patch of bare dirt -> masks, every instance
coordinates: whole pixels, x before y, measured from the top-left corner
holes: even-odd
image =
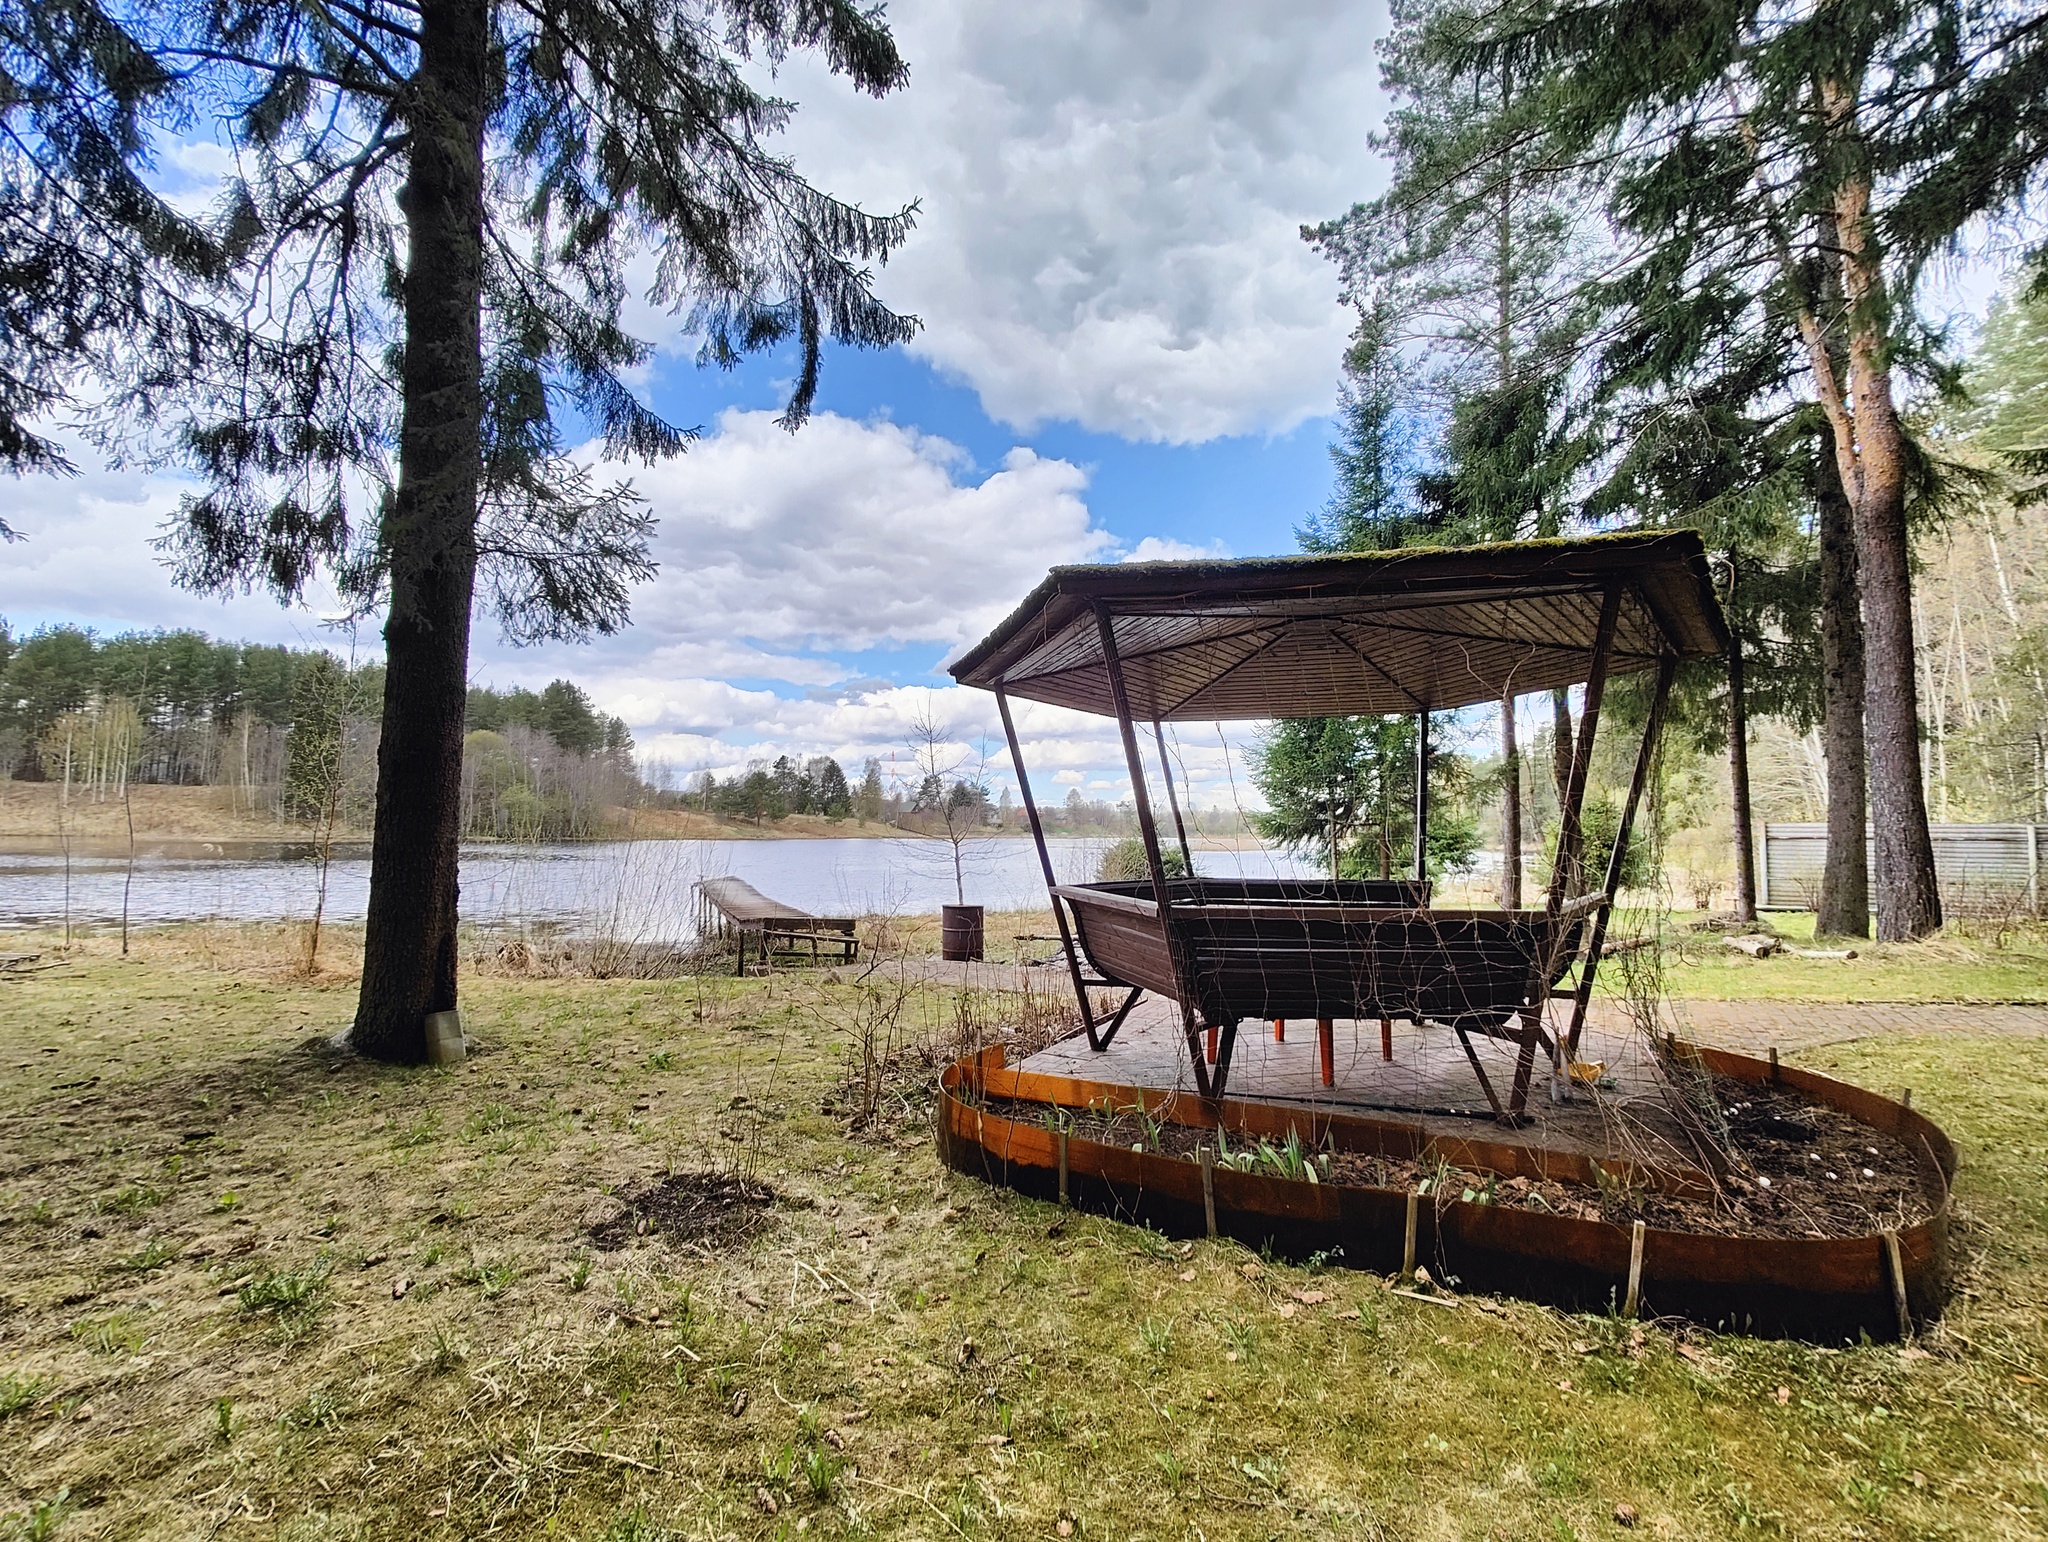
[[[671,1244],[714,1250],[731,1248],[751,1238],[767,1223],[768,1213],[778,1197],[771,1185],[729,1173],[680,1171],[625,1193],[596,1207],[586,1222],[586,1232],[597,1249],[616,1252],[637,1236],[657,1236]]]

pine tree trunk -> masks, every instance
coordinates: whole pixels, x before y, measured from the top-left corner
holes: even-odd
[[[1876,863],[1877,935],[1883,941],[1910,941],[1938,930],[1942,922],[1923,782],[1919,737],[1908,540],[1904,511],[1903,464],[1894,473],[1875,474],[1867,448],[1864,495],[1856,500],[1856,537],[1865,637],[1865,724]],[[1867,410],[1857,413],[1861,430],[1869,417]]]
[[[1892,393],[1887,341],[1882,331],[1886,300],[1880,260],[1870,241],[1868,181],[1850,177],[1837,188],[1834,210],[1845,294],[1852,310],[1847,356],[1853,425],[1835,419],[1837,461],[1852,505],[1865,641],[1865,728],[1876,859],[1877,937],[1883,941],[1908,941],[1938,931],[1942,921],[1923,782],[1918,722],[1909,543],[1905,505],[1907,466],[1905,441]]]
[[[1756,869],[1753,836],[1753,816],[1747,748],[1747,719],[1743,652],[1739,633],[1731,627],[1731,640],[1727,655],[1727,726],[1735,866],[1735,916],[1744,923],[1757,919]]]
[[[1559,809],[1565,806],[1575,752],[1575,736],[1567,689],[1556,689],[1551,692],[1553,715],[1553,772]]]
[[[456,1006],[458,857],[462,741],[480,467],[483,115],[487,99],[488,11],[485,0],[428,0],[419,13],[421,43],[408,126],[412,141],[405,205],[409,227],[398,491],[384,527],[392,566],[384,701],[363,974],[352,1042],[358,1051],[381,1060],[415,1063],[425,1060],[425,1015]]]
[[[1820,455],[1815,490],[1819,516],[1821,634],[1823,662],[1824,750],[1827,784],[1827,849],[1818,898],[1816,935],[1868,938],[1870,921],[1865,740],[1863,718],[1865,695],[1864,649],[1853,515],[1831,455]]]
[[[1503,909],[1512,910],[1522,908],[1522,815],[1519,756],[1514,713],[1516,697],[1510,692],[1503,696],[1501,707],[1501,728],[1503,771],[1502,838],[1503,863],[1500,902]]]

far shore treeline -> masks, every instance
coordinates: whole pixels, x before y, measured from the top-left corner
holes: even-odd
[[[221,788],[230,812],[293,826],[366,830],[373,814],[383,681],[382,662],[351,664],[325,650],[219,641],[193,630],[131,631],[108,637],[74,626],[46,627],[19,637],[0,619],[0,780],[59,784],[66,800],[120,800],[131,785]],[[671,766],[639,763],[624,720],[598,712],[582,687],[560,678],[538,691],[470,686],[466,703],[463,773],[463,830],[469,839],[590,840],[650,827],[634,813],[675,811],[704,817],[671,833],[708,834],[728,822],[750,833],[885,833],[893,828],[916,834],[949,811],[990,835],[1023,834],[1025,825],[1006,788],[994,795],[980,778],[893,777],[880,759],[869,758],[854,778],[832,756],[764,759],[724,778],[700,771],[680,785]],[[1118,836],[1134,828],[1130,806],[1089,799],[1077,789],[1044,812],[1051,833]],[[1209,811],[1199,821],[1211,833],[1236,833],[1240,819]]]
[[[19,639],[0,621],[0,777],[58,784],[88,800],[119,798],[130,784],[227,788],[236,814],[274,815],[280,822],[366,828],[372,806],[383,681],[382,663],[351,664],[322,649],[216,641],[197,631],[135,631],[104,638],[75,626],[46,627]],[[471,836],[534,839],[580,838],[604,834],[617,809],[642,803],[645,793],[624,721],[597,712],[583,689],[558,679],[539,691],[472,686],[468,692],[464,764],[464,825]]]

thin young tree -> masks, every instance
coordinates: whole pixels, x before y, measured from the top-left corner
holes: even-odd
[[[907,70],[880,15],[847,0],[367,0],[329,7],[230,0],[165,10],[153,48],[220,124],[239,165],[229,196],[237,229],[254,230],[237,277],[242,323],[236,345],[181,362],[138,356],[124,403],[174,426],[205,491],[188,500],[167,543],[185,583],[208,591],[260,585],[290,600],[323,568],[360,610],[382,607],[387,661],[363,976],[351,1041],[366,1055],[404,1062],[424,1058],[424,1016],[456,1005],[456,894],[465,677],[473,606],[484,598],[514,642],[612,632],[626,623],[630,585],[651,573],[645,503],[568,452],[565,433],[588,426],[609,456],[650,460],[683,452],[692,437],[646,408],[627,379],[652,351],[625,323],[629,272],[650,274],[642,299],[677,312],[710,364],[793,341],[796,377],[782,420],[793,431],[812,409],[826,342],[878,347],[906,340],[917,325],[873,298],[870,269],[908,236],[913,210],[877,217],[815,189],[769,144],[794,107],[757,89],[747,66],[812,49],[858,88],[880,96],[904,84]]]
[[[986,822],[988,747],[984,740],[978,758],[970,756],[955,742],[951,726],[939,720],[929,702],[914,714],[906,741],[920,782],[909,811],[917,833],[946,843],[951,871],[956,885],[956,903],[965,906],[964,875],[971,847],[988,838]],[[973,760],[971,773],[960,775]]]

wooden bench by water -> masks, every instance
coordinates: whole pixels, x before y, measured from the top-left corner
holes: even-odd
[[[772,967],[778,953],[786,960],[808,958],[811,963],[849,963],[857,960],[859,948],[854,917],[820,917],[766,896],[743,880],[731,877],[703,879],[696,884],[699,935],[734,940],[737,944],[736,973],[745,974],[750,940],[764,969]]]

